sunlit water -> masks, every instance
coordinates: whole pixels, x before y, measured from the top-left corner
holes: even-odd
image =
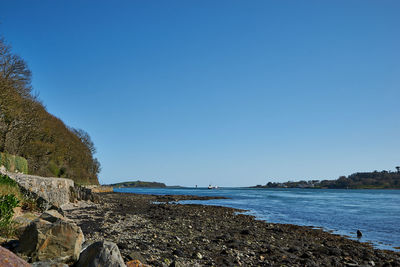
[[[376,248],[384,249],[399,250],[394,248],[400,247],[400,190],[332,190],[310,189],[260,189],[238,188],[223,188],[211,190],[204,188],[173,189],[151,188],[120,188],[113,191],[131,193],[163,195],[167,194],[209,196],[221,196],[229,198],[203,201],[181,201],[181,203],[194,204],[216,205],[248,210],[247,214],[253,215],[258,219],[276,223],[284,223],[320,227],[338,234],[354,237],[358,228],[363,232],[362,242],[372,242]]]

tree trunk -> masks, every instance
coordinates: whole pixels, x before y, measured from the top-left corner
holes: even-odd
[[[5,152],[5,147],[7,135],[7,131],[4,131],[1,135],[0,151],[1,152]]]

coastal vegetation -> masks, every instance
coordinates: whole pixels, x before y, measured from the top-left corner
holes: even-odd
[[[352,174],[348,176],[342,176],[335,180],[311,180],[305,181],[305,180],[294,182],[290,181],[282,183],[273,182],[269,182],[264,185],[258,185],[253,188],[309,188],[332,189],[400,189],[400,167],[396,167],[396,172],[387,171],[385,170],[378,172],[379,171],[369,172],[360,172]]]
[[[20,200],[22,200],[22,195],[19,189],[19,187],[16,181],[13,180],[7,176],[3,175],[0,175],[0,196],[5,196],[3,195],[11,194],[13,195]]]
[[[27,174],[28,172],[28,164],[26,159],[22,157],[17,156],[8,154],[9,153],[0,153],[0,166],[4,166],[8,171],[14,172],[18,172]]]
[[[71,128],[65,125],[62,120],[50,114],[33,90],[31,83],[31,72],[26,63],[20,56],[13,53],[11,47],[4,39],[0,39],[0,159],[0,165],[4,165],[9,170],[44,176],[61,177],[70,178],[80,184],[98,184],[98,174],[100,170],[100,163],[94,156],[96,151],[90,136],[84,130]]]
[[[13,221],[13,217],[15,212],[15,208],[19,207],[24,212],[40,211],[40,207],[38,205],[37,200],[33,198],[27,191],[22,189],[20,185],[17,182],[6,175],[0,175],[0,237],[5,236],[15,236],[16,227],[19,226]]]
[[[19,200],[14,196],[16,195],[8,194],[6,195],[0,195],[0,233],[5,233],[6,235],[10,233],[11,229],[12,222],[12,218],[14,214],[14,210],[13,209],[17,207],[19,204]]]
[[[17,183],[9,177],[0,174],[0,235],[5,235],[7,236],[13,233],[13,225],[12,218],[14,214],[14,208],[20,205],[20,204],[24,199],[22,194]]]

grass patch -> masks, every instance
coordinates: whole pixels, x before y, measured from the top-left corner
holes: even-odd
[[[0,166],[4,166],[8,171],[14,172],[16,171],[27,174],[28,172],[28,164],[26,159],[22,157],[13,155],[6,153],[0,153]]]
[[[23,197],[18,187],[14,187],[9,185],[1,185],[0,183],[0,196],[8,195],[9,194],[13,195],[20,201],[24,200],[23,199]]]
[[[21,192],[17,183],[18,182],[16,182],[7,176],[3,175],[0,175],[0,196],[9,195],[14,195],[21,203],[24,199],[24,198]]]

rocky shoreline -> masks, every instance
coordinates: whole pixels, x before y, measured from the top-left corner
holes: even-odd
[[[81,227],[87,244],[103,240],[111,241],[117,244],[125,262],[136,260],[152,266],[400,266],[400,253],[375,249],[370,245],[308,227],[285,224],[276,224],[259,221],[248,215],[238,214],[239,210],[223,207],[199,205],[184,205],[175,202],[180,200],[197,199],[211,199],[207,197],[185,196],[163,196],[116,193],[99,193],[98,203],[71,206],[65,210],[65,215]]]

